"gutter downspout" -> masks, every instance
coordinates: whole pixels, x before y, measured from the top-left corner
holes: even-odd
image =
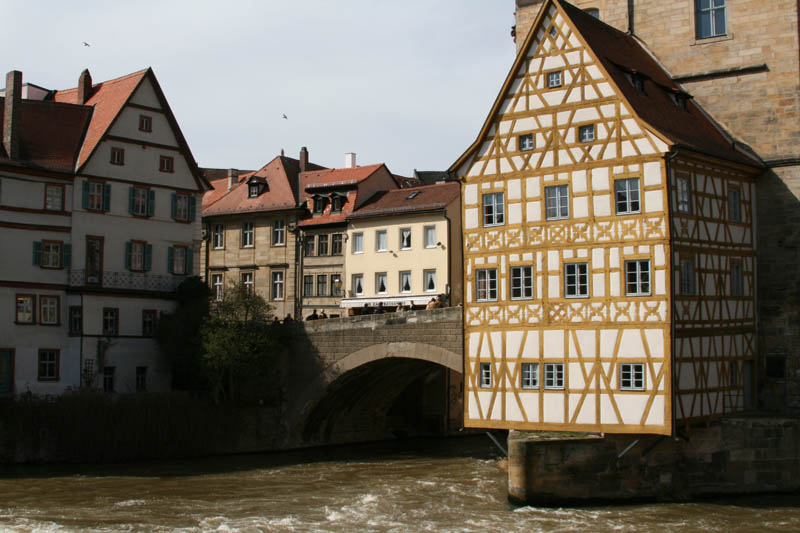
[[[208,285],[209,279],[209,268],[210,250],[211,230],[212,226],[210,222],[207,222],[205,235],[202,240],[205,241],[205,252],[204,256],[205,262],[203,277],[203,279]]]
[[[677,366],[676,361],[674,344],[675,336],[675,331],[674,314],[673,310],[675,294],[675,284],[671,274],[674,272],[674,251],[673,247],[674,239],[674,224],[672,224],[673,202],[671,180],[671,161],[676,158],[679,152],[671,150],[665,157],[666,189],[668,204],[668,212],[667,221],[669,229],[669,247],[670,253],[668,257],[670,268],[670,274],[669,278],[670,286],[669,291],[670,297],[668,309],[670,324],[670,340],[671,382],[672,382],[671,393],[672,437],[677,436],[677,411],[675,402],[676,400],[677,382],[675,379]]]

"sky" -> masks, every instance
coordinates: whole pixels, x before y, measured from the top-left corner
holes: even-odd
[[[1,0],[0,19],[6,21],[0,36],[4,72],[22,70],[23,80],[50,89],[75,88],[80,72],[88,67],[95,83],[152,67],[198,164],[204,167],[258,169],[285,149],[286,155],[296,158],[302,145],[308,147],[311,162],[330,167],[344,167],[346,152],[356,152],[358,165],[385,162],[392,172],[407,176],[418,170],[445,170],[473,143],[513,62],[515,49],[511,36],[514,0],[353,0],[131,1],[127,2],[86,0],[79,2]]]

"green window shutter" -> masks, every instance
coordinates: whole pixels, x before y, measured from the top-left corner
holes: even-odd
[[[134,208],[135,200],[135,187],[131,186],[129,189],[129,214],[134,214],[134,212],[135,206]]]
[[[155,191],[151,189],[148,190],[147,205],[147,216],[154,216],[155,204]]]
[[[167,270],[169,273],[173,273],[174,251],[174,249],[171,245],[168,249],[167,260]]]
[[[196,212],[196,200],[195,196],[191,196],[188,198],[189,202],[189,206],[188,219],[190,222],[194,221]]]
[[[144,268],[146,271],[150,271],[152,267],[152,244],[146,244],[145,249],[144,263],[145,262]]]
[[[82,184],[82,209],[88,209],[89,205],[89,180],[84,180]]]
[[[103,211],[110,211],[110,200],[111,188],[110,184],[103,184]]]
[[[172,192],[171,197],[171,217],[173,220],[177,220],[177,193]]]
[[[33,241],[33,257],[32,261],[34,266],[41,266],[42,258],[42,242],[38,241]]]
[[[124,260],[125,264],[125,268],[129,270],[131,266],[132,243],[129,241],[125,243],[125,256]]]
[[[190,247],[186,249],[186,262],[184,272],[187,275],[193,275],[193,248]]]
[[[64,268],[71,268],[71,244],[63,244],[62,249],[62,264]]]

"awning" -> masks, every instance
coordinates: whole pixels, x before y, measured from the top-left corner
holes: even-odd
[[[379,304],[388,307],[393,307],[400,304],[427,305],[433,297],[434,299],[439,295],[435,293],[430,293],[422,295],[405,295],[393,297],[357,298],[345,298],[341,300],[341,308],[353,308],[364,307],[365,303],[369,307],[375,307]]]

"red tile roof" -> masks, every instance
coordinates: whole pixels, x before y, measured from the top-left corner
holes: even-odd
[[[377,193],[361,207],[348,218],[364,218],[368,217],[410,213],[443,209],[452,202],[460,198],[460,184],[456,182],[448,182],[439,184],[391,190]]]
[[[292,173],[290,158],[283,156],[278,156],[257,171],[248,173],[240,174],[237,181],[229,191],[227,190],[228,182],[227,178],[215,180],[211,182],[213,190],[206,192],[203,198],[203,216],[210,216],[228,214],[261,212],[278,210],[293,209],[297,205],[289,177]],[[254,176],[268,179],[268,190],[264,192],[255,198],[250,198],[248,188],[246,184],[247,180]]]

